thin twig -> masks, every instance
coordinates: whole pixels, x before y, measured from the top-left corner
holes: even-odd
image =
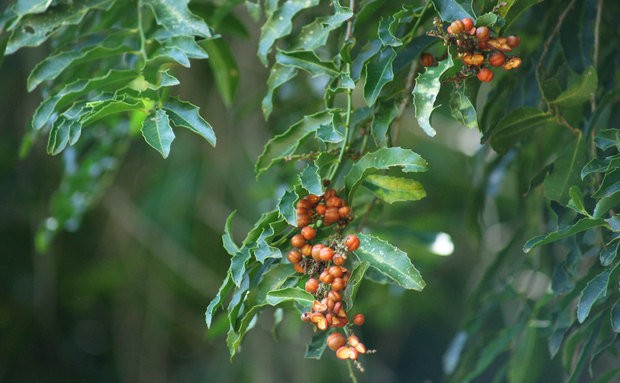
[[[594,39],[593,58],[592,62],[595,69],[598,69],[598,61],[600,41],[600,26],[603,6],[604,0],[598,0],[594,30]],[[594,112],[596,108],[596,97],[595,93],[592,93],[590,101],[591,107],[591,111]]]
[[[345,41],[349,41],[352,37],[353,29],[353,22],[354,16],[352,16],[347,22],[347,28],[345,37]],[[350,0],[349,3],[349,9],[350,7],[352,13],[354,14],[355,12],[355,2],[354,0]]]

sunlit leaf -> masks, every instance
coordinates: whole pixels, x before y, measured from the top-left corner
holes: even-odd
[[[286,66],[290,66],[307,71],[314,76],[323,75],[330,77],[335,77],[339,75],[339,72],[333,62],[322,61],[313,51],[293,51],[287,52],[278,50],[276,57],[276,63]]]
[[[141,131],[143,137],[148,144],[159,152],[163,158],[167,158],[169,154],[171,144],[175,137],[175,136],[169,123],[168,115],[161,109],[157,109],[154,116],[147,118],[143,123]]]
[[[341,6],[338,2],[333,2],[334,12],[332,15],[319,17],[315,19],[312,23],[303,26],[300,32],[296,37],[293,46],[294,50],[314,50],[325,45],[330,33],[341,26],[349,19],[353,16],[353,12],[349,8]]]
[[[319,169],[315,163],[309,163],[299,175],[300,185],[305,189],[312,194],[319,195],[319,196],[323,194],[323,190],[321,178],[319,174]]]
[[[157,23],[163,27],[166,31],[174,36],[184,36],[193,35],[206,38],[211,37],[211,33],[205,21],[192,13],[187,6],[190,0],[142,0],[143,4],[150,7],[155,16]]]
[[[421,183],[406,178],[378,175],[371,175],[366,177],[362,185],[372,191],[377,197],[386,202],[391,203],[402,201],[414,201],[422,199],[427,195]]]
[[[232,256],[240,250],[234,241],[232,233],[232,221],[236,213],[236,210],[229,215],[227,219],[225,224],[224,233],[222,236],[222,240],[224,249]]]
[[[299,304],[303,306],[311,306],[315,299],[313,295],[309,293],[302,289],[295,287],[290,287],[277,290],[272,290],[267,293],[266,299],[267,303],[274,306],[286,302],[294,302]]]
[[[186,128],[201,136],[207,140],[212,146],[216,146],[216,138],[212,126],[198,114],[199,108],[189,102],[183,101],[177,98],[171,98],[164,104],[163,108],[168,114],[175,126]]]
[[[424,130],[426,134],[432,137],[437,133],[430,123],[431,114],[436,108],[434,104],[441,88],[441,83],[440,78],[448,69],[452,68],[454,64],[450,55],[446,59],[439,62],[437,66],[433,67],[427,67],[425,71],[416,78],[415,86],[412,92],[413,96],[413,103],[415,107],[415,115],[419,125]]]
[[[463,86],[450,93],[450,103],[451,113],[453,117],[467,128],[477,129],[479,128],[476,110],[472,102],[466,94]]]

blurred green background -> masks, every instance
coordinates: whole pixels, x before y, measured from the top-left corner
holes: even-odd
[[[28,159],[18,160],[18,146],[41,95],[26,93],[27,73],[47,54],[45,48],[25,50],[6,58],[0,70],[0,254],[0,381],[9,382],[340,382],[348,380],[346,366],[328,351],[320,361],[303,359],[305,344],[313,333],[293,312],[284,312],[284,321],[274,330],[273,309],[266,309],[244,343],[241,354],[230,363],[222,326],[207,332],[203,312],[224,277],[230,259],[221,246],[221,236],[228,213],[238,210],[234,225],[235,238],[241,239],[261,213],[269,210],[295,172],[294,163],[255,179],[253,165],[267,139],[318,106],[322,94],[320,79],[306,78],[281,88],[272,118],[265,123],[260,106],[268,73],[256,57],[256,23],[248,22],[248,37],[227,35],[241,72],[238,94],[232,107],[227,109],[221,100],[207,62],[193,62],[191,69],[176,68],[182,84],[177,93],[200,106],[202,115],[214,126],[219,141],[215,150],[190,132],[179,132],[167,161],[138,138],[133,142],[108,191],[75,231],[60,233],[47,255],[35,254],[33,238],[39,223],[47,216],[49,198],[59,183],[64,160],[46,155],[44,139],[36,145]],[[379,351],[362,359],[367,371],[359,376],[360,382],[443,382],[442,357],[455,334],[475,308],[467,308],[467,296],[481,276],[482,265],[511,238],[509,227],[497,225],[516,209],[508,203],[497,209],[491,198],[482,201],[472,198],[487,151],[477,156],[479,133],[436,120],[439,135],[431,141],[421,135],[410,106],[402,123],[400,145],[414,149],[430,162],[431,172],[420,176],[429,196],[420,202],[375,207],[367,227],[408,252],[428,283],[422,294],[366,282],[360,289],[354,311],[366,313],[366,322],[359,334],[366,345]],[[437,232],[449,233],[454,243],[454,254],[442,257],[428,250]],[[477,219],[471,219],[471,204],[487,206],[482,225],[492,231],[481,237]],[[358,93],[354,102],[359,106],[364,102]]]

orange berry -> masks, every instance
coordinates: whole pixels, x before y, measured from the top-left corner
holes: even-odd
[[[293,249],[288,253],[287,257],[289,261],[293,264],[295,264],[299,263],[302,259],[302,255],[299,250]]]
[[[330,188],[326,190],[323,196],[324,200],[326,201],[333,197],[337,195],[336,191],[335,190]]]
[[[340,198],[336,197],[331,197],[330,199],[326,200],[326,204],[327,208],[333,207],[337,207],[338,208],[342,206],[342,201]]]
[[[358,352],[355,348],[351,347],[343,346],[336,351],[336,356],[340,359],[344,360],[349,359],[356,360],[358,357]]]
[[[450,33],[454,34],[458,34],[464,31],[465,31],[465,27],[464,23],[460,20],[455,20],[450,24],[451,31]]]
[[[345,239],[344,244],[347,248],[350,251],[354,251],[358,249],[360,244],[360,241],[358,237],[354,234],[349,234]]]
[[[332,290],[330,290],[327,295],[327,298],[332,301],[337,302],[341,301],[342,297],[342,295],[340,292]]]
[[[338,266],[343,265],[347,258],[340,254],[334,254],[333,258],[332,259],[333,264]]]
[[[291,238],[291,242],[292,246],[298,248],[302,248],[306,243],[306,241],[304,237],[300,234],[296,234]]]
[[[329,274],[333,276],[334,277],[342,277],[343,273],[343,271],[341,267],[339,266],[332,266],[328,269]]]
[[[324,270],[321,274],[319,278],[322,283],[327,284],[331,284],[333,281],[334,277],[326,270]]]
[[[491,66],[497,67],[501,66],[505,63],[506,59],[505,55],[501,52],[495,52],[489,56],[488,61]]]
[[[359,313],[357,314],[355,314],[353,318],[353,322],[354,324],[359,326],[363,325],[365,321],[365,317],[363,314]]]
[[[319,254],[320,260],[326,262],[332,260],[333,256],[333,250],[329,247],[324,247],[320,252]]]
[[[472,19],[468,17],[461,19],[462,23],[463,23],[464,29],[465,31],[469,31],[474,25],[474,23]]]
[[[503,66],[504,69],[507,70],[513,69],[518,67],[522,64],[522,60],[518,57],[513,57],[509,59]]]
[[[477,77],[481,82],[490,82],[493,78],[494,74],[493,73],[490,69],[486,68],[483,68],[478,72]]]
[[[321,216],[325,215],[326,211],[326,206],[322,204],[318,204],[315,210],[317,214]]]
[[[330,349],[334,351],[338,350],[340,348],[346,344],[346,339],[344,335],[340,333],[336,332],[335,332],[331,334],[330,334],[327,339],[327,344]]]
[[[311,194],[307,196],[308,200],[308,203],[309,201],[311,205],[315,205],[320,201],[320,197],[317,195]]]
[[[346,206],[342,206],[344,207],[340,207],[338,211],[340,218],[346,218],[350,216],[351,211],[350,207]]]
[[[298,263],[296,263],[295,262],[294,267],[296,271],[297,272],[301,274],[305,274],[305,268]]]
[[[334,291],[339,291],[344,289],[345,288],[345,284],[342,278],[334,278],[331,284],[331,289]]]
[[[481,26],[476,29],[476,36],[479,41],[485,41],[489,39],[490,37],[490,32],[489,28],[485,26]]]
[[[301,231],[301,235],[308,241],[313,239],[316,235],[316,231],[313,227],[309,226],[304,226]]]
[[[311,219],[309,215],[305,214],[301,215],[302,214],[298,214],[297,217],[297,227],[299,228],[304,227],[311,223]]]
[[[520,45],[520,37],[512,35],[506,38],[506,42],[510,47],[514,48]]]
[[[302,255],[307,257],[311,255],[312,245],[307,243],[301,249],[301,253]]]
[[[319,282],[318,280],[314,278],[310,278],[305,284],[305,290],[310,293],[315,293],[317,290],[319,286]]]
[[[320,252],[325,246],[322,244],[317,244],[312,247],[311,254],[312,258],[316,261],[320,261]]]

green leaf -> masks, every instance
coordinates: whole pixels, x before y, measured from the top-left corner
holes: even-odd
[[[381,41],[377,39],[373,39],[366,43],[358,55],[354,59],[351,65],[351,76],[354,81],[356,81],[360,78],[362,71],[366,66],[368,61],[378,53],[382,46]]]
[[[595,137],[594,141],[597,147],[603,150],[606,150],[614,146],[620,151],[620,129],[606,129],[604,130],[600,130]]]
[[[620,241],[616,239],[614,243],[605,248],[601,248],[599,255],[599,259],[602,266],[605,267],[609,266],[614,260],[617,256],[620,244]]]
[[[91,102],[86,103],[83,113],[79,117],[82,128],[91,125],[97,121],[111,115],[129,111],[141,111],[146,113],[153,105],[153,101],[133,97],[123,94],[109,99]]]
[[[374,105],[383,87],[395,77],[392,68],[392,64],[397,55],[395,51],[391,46],[383,49],[369,61],[364,65],[365,73],[364,96],[367,105],[370,106]]]
[[[451,115],[459,122],[468,128],[479,129],[477,115],[475,107],[472,102],[466,94],[463,86],[450,93],[450,101]]]
[[[398,115],[399,111],[398,107],[395,105],[391,105],[386,108],[381,108],[378,112],[373,115],[371,126],[371,135],[375,143],[379,147],[387,147],[387,133],[391,124]]]
[[[504,153],[518,142],[530,136],[535,129],[555,123],[552,116],[536,108],[524,107],[513,110],[509,113],[498,122],[496,126],[491,129],[490,134],[490,143],[494,150],[501,154]]]
[[[267,19],[261,28],[261,34],[258,49],[258,56],[263,64],[267,65],[267,56],[276,40],[290,34],[292,27],[292,20],[297,13],[304,9],[313,7],[319,4],[319,0],[287,0],[280,6],[275,9],[272,14],[268,15]]]
[[[240,250],[234,241],[232,234],[232,221],[237,211],[235,209],[227,218],[225,225],[224,233],[222,236],[223,247],[231,256],[235,254]]]
[[[343,23],[353,16],[353,12],[348,7],[343,7],[337,2],[332,2],[334,9],[334,14],[329,16],[324,16],[316,18],[313,22],[304,26],[296,37],[293,46],[293,50],[302,50],[306,51],[313,50],[326,45],[329,34],[334,30],[343,25]]]
[[[595,93],[598,86],[598,77],[596,71],[593,67],[589,67],[585,72],[577,77],[577,79],[572,82],[569,87],[558,96],[555,100],[551,101],[552,104],[562,107],[571,107],[578,106],[587,101],[590,100],[591,96]]]
[[[476,27],[483,26],[491,27],[495,25],[501,18],[495,13],[490,12],[482,15],[476,19],[475,24]]]
[[[219,39],[207,39],[200,42],[200,45],[205,49],[209,56],[208,62],[215,77],[216,85],[224,103],[227,107],[231,107],[237,91],[239,80],[239,70],[235,59],[228,44],[221,38]]]
[[[577,309],[577,318],[579,323],[583,323],[587,317],[588,317],[592,307],[596,302],[607,294],[607,286],[609,281],[611,270],[607,269],[602,272],[590,280],[582,291],[579,298]]]
[[[391,204],[395,202],[404,201],[414,201],[419,200],[425,197],[426,193],[422,185],[418,182],[406,178],[378,175],[370,175],[364,180],[363,185],[370,190],[380,199]]]
[[[614,368],[601,374],[601,375],[597,376],[596,380],[593,381],[593,383],[607,383],[615,381],[613,379],[617,377],[620,372],[620,367],[618,368]],[[618,332],[620,331],[615,331]]]
[[[280,199],[278,205],[278,210],[279,212],[291,226],[297,227],[297,218],[295,206],[296,202],[299,200],[299,196],[295,190],[286,190]]]
[[[544,193],[546,198],[557,201],[565,205],[569,199],[569,190],[571,186],[580,186],[582,182],[580,175],[580,171],[586,163],[588,156],[588,150],[581,134],[574,138],[566,147],[560,156],[554,163],[554,168],[551,174],[544,180]]]
[[[189,102],[183,101],[175,97],[172,97],[166,101],[163,108],[169,115],[170,119],[174,124],[176,126],[186,128],[201,136],[207,140],[212,146],[216,146],[216,138],[212,126],[200,116],[198,107]]]
[[[335,126],[337,122],[335,118],[331,123],[322,125],[317,129],[316,134],[317,139],[321,140],[325,143],[338,143],[344,141],[344,135],[338,131]]]
[[[319,195],[319,196],[323,194],[323,190],[321,178],[319,174],[319,169],[314,162],[309,163],[299,175],[299,180],[302,187],[312,194]]]
[[[610,311],[611,318],[611,322],[612,330],[617,333],[620,333],[620,301],[619,301],[614,304],[614,305]]]
[[[215,311],[218,307],[223,305],[223,301],[228,295],[233,286],[233,283],[229,273],[227,275],[219,289],[217,294],[211,301],[208,306],[205,313],[205,320],[208,328],[212,327],[211,326],[213,315]]]
[[[313,295],[300,288],[296,287],[289,287],[281,289],[271,291],[267,294],[266,299],[267,303],[273,306],[275,306],[285,302],[294,302],[299,304],[303,306],[311,306],[315,299]]]
[[[414,267],[406,253],[383,240],[368,234],[360,233],[358,236],[360,240],[360,247],[354,252],[360,260],[389,278],[395,283],[404,288],[420,291],[424,288],[426,284],[422,278],[418,270]]]
[[[310,359],[320,359],[327,345],[326,342],[327,338],[329,335],[329,331],[320,331],[314,334],[310,342],[307,346],[305,354],[305,358]]]
[[[331,123],[333,116],[332,111],[325,110],[309,116],[304,116],[304,118],[291,126],[288,130],[272,138],[265,146],[263,152],[258,159],[255,167],[258,176],[271,167],[275,163],[294,153],[299,145],[299,142],[304,138],[315,133],[318,128],[322,125]]]
[[[457,19],[460,19],[468,17],[474,20],[476,19],[472,6],[472,0],[431,0],[435,8],[440,15],[442,20],[451,22]]]
[[[286,66],[289,66],[305,70],[314,76],[323,75],[330,77],[337,77],[340,73],[333,62],[321,61],[319,57],[312,51],[296,51],[286,52],[279,49],[276,54],[276,63]]]
[[[592,159],[589,163],[585,165],[581,171],[580,177],[583,179],[590,174],[595,173],[609,173],[619,168],[620,166],[620,155],[615,155],[600,159],[596,158]]]
[[[343,294],[343,299],[346,308],[350,310],[353,306],[353,302],[359,288],[360,284],[364,278],[366,272],[370,266],[370,264],[366,262],[360,262],[355,265],[352,271],[346,287]]]
[[[14,12],[20,17],[30,14],[42,13],[45,12],[52,3],[52,0],[17,0],[13,7]]]
[[[541,245],[547,244],[576,234],[580,232],[601,226],[609,227],[608,223],[602,219],[582,218],[574,224],[569,226],[564,227],[558,230],[545,235],[543,235],[532,238],[525,243],[522,250],[527,253],[532,249]]]
[[[157,109],[154,116],[151,116],[144,120],[141,131],[143,137],[148,144],[159,152],[163,158],[167,158],[169,154],[171,144],[175,137],[175,136],[169,123],[168,115],[161,109]]]
[[[617,207],[620,202],[620,190],[618,190],[606,196],[605,196],[598,201],[594,209],[593,214],[593,218],[600,218],[613,208]]]
[[[512,23],[518,20],[522,13],[531,7],[543,1],[544,0],[508,0],[508,7],[504,7],[500,8],[499,14],[506,19],[506,23],[503,29],[510,30]]]
[[[142,0],[143,4],[149,6],[154,13],[157,24],[163,27],[167,32],[173,36],[187,36],[192,35],[207,38],[211,37],[211,33],[208,26],[203,19],[193,14],[187,7],[189,0]]]
[[[424,73],[419,74],[412,92],[413,98],[413,103],[415,107],[415,115],[419,125],[424,130],[426,134],[432,137],[436,134],[435,130],[431,127],[430,121],[431,115],[435,108],[434,104],[441,88],[441,83],[440,78],[448,69],[452,68],[454,64],[450,55],[446,59],[439,62],[437,66],[433,67],[427,67]]]
[[[382,18],[379,22],[378,29],[378,36],[384,46],[388,46],[395,47],[401,46],[403,43],[399,38],[395,36],[395,31],[398,24],[398,20],[396,20],[392,14],[385,19]]]
[[[275,63],[271,69],[267,83],[267,91],[262,101],[262,109],[265,119],[268,119],[273,109],[273,95],[276,89],[296,76],[298,70],[294,67],[290,67]]]
[[[567,207],[568,207],[583,215],[589,215],[585,207],[583,196],[581,189],[576,186],[571,186],[569,189],[569,195],[570,199],[568,202]]]
[[[374,171],[388,169],[392,167],[401,167],[403,172],[423,172],[427,170],[428,166],[427,162],[416,153],[408,149],[404,149],[399,147],[380,148],[377,151],[365,154],[361,159],[354,163],[348,174],[345,177],[345,183],[346,187],[349,191],[349,200],[351,200],[356,188],[364,179],[369,174]]]

